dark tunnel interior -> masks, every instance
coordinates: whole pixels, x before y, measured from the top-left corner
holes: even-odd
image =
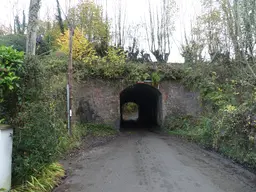
[[[146,84],[136,84],[131,86],[130,86],[123,90],[120,94],[120,130],[148,130],[152,131],[156,130],[160,126],[162,119],[162,95],[160,91],[154,87],[150,85]],[[136,120],[124,120],[123,115],[123,106],[127,103],[132,102],[138,104],[138,119]]]

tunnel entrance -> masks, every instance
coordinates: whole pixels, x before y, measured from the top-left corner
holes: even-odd
[[[150,85],[146,84],[137,84],[130,86],[123,90],[120,94],[120,130],[130,130],[134,129],[136,130],[140,129],[153,131],[159,128],[162,122],[162,95],[160,91],[154,87]],[[127,106],[132,106],[137,106],[137,113],[138,117],[136,118],[132,116],[128,120],[126,115],[127,111]],[[131,105],[131,103],[135,104],[136,105]]]

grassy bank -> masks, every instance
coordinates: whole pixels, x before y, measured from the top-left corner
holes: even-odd
[[[217,125],[218,127],[218,121],[214,118],[201,117],[197,119],[191,119],[187,117],[173,117],[171,121],[169,118],[169,126],[166,128],[169,134],[178,136],[189,140],[195,142],[208,149],[213,150],[220,153],[236,162],[252,169],[256,170],[256,154],[254,142],[249,140],[251,139],[246,137],[243,134],[235,133],[227,135],[223,129],[218,130]],[[174,126],[178,124],[178,127]]]
[[[46,164],[41,164],[41,167],[38,167],[38,170],[31,174],[29,176],[23,183],[18,185],[14,186],[11,192],[49,192],[53,190],[56,185],[58,185],[61,180],[65,175],[65,171],[62,165],[57,162],[57,156],[55,162],[50,163]],[[67,136],[62,138],[62,142],[58,143],[58,148],[62,150],[59,151],[59,158],[66,155],[68,151],[69,153],[72,149],[79,148],[83,142],[83,138],[88,136],[97,137],[105,137],[117,135],[117,131],[111,127],[107,125],[95,124],[82,124],[74,127],[72,136]]]
[[[256,89],[253,84],[254,80],[245,78],[240,71],[226,67],[220,64],[211,64],[203,63],[202,65],[198,64],[192,67],[187,66],[184,68],[185,72],[185,76],[183,78],[183,83],[188,88],[200,92],[200,98],[202,106],[201,116],[198,117],[186,116],[182,114],[178,114],[170,116],[166,119],[166,128],[169,133],[181,136],[197,142],[206,147],[221,153],[239,163],[254,169],[256,168],[256,116],[254,115],[256,112]]]
[[[20,85],[19,89],[10,96],[6,97],[5,104],[6,111],[13,112],[6,116],[9,123],[14,127],[13,148],[13,154],[12,187],[17,191],[33,191],[37,192],[44,191],[48,191],[53,188],[63,174],[63,168],[56,163],[66,152],[78,147],[81,145],[83,137],[88,135],[101,136],[106,136],[116,133],[111,127],[104,125],[95,125],[91,124],[81,125],[75,125],[73,128],[73,135],[70,137],[67,132],[66,111],[66,62],[65,58],[50,57],[39,57],[27,58],[24,62],[23,68],[21,72],[19,81]]]

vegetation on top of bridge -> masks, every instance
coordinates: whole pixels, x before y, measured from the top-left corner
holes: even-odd
[[[112,57],[116,57],[119,55],[111,55],[109,59],[103,58],[97,58],[93,65],[87,65],[89,64],[79,60],[74,60],[73,65],[74,77],[77,82],[85,80],[89,78],[95,78],[109,80],[123,80],[127,82],[133,82],[142,81],[150,79],[154,81],[169,80],[181,80],[185,73],[184,74],[183,64],[170,64],[166,65],[158,63],[139,63],[127,61],[123,57],[119,57],[113,61]],[[67,59],[66,55],[59,53],[54,53],[54,55],[48,56],[39,57],[40,62],[43,62],[47,67],[47,69],[54,71],[56,74],[61,72],[64,73],[67,71]],[[61,56],[57,55],[61,54]]]

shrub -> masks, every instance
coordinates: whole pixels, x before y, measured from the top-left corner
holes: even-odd
[[[0,89],[4,91],[11,90],[18,86],[17,81],[19,79],[18,74],[21,71],[22,67],[23,60],[24,54],[23,52],[19,52],[14,49],[11,47],[0,46]]]
[[[134,83],[134,82],[143,81],[149,78],[150,77],[149,72],[149,70],[147,66],[143,64],[138,65],[137,63],[127,63],[125,66],[124,72],[124,76],[127,81]]]
[[[122,49],[117,49],[110,47],[109,46],[107,53],[99,62],[99,66],[98,70],[99,70],[102,77],[110,79],[115,79],[123,76],[124,75],[125,61],[125,54]]]
[[[204,110],[201,117],[196,118],[196,120],[187,119],[186,117],[169,117],[166,122],[166,127],[169,132],[185,136],[215,150],[220,152],[240,163],[244,163],[252,167],[256,168],[256,141],[255,106],[254,108],[256,102],[255,91],[256,90],[252,84],[245,84],[241,79],[237,78],[235,72],[231,74],[230,71],[226,71],[219,70],[224,67],[220,65],[207,65],[199,64],[196,68],[187,67],[183,81],[187,87],[200,91],[200,94]]]
[[[26,36],[24,35],[14,34],[11,34],[7,35],[1,35],[0,38],[0,45],[6,46],[9,47],[7,46],[12,46],[14,50],[25,52],[26,48]]]
[[[20,99],[19,108],[19,112],[16,117],[14,122],[15,124],[13,154],[13,180],[14,184],[18,184],[30,179],[31,175],[36,176],[41,172],[43,165],[51,163],[56,160],[60,152],[58,149],[61,139],[66,136],[66,128],[64,119],[65,117],[65,86],[55,87],[53,86],[54,75],[52,76],[51,71],[45,71],[45,63],[38,62],[38,59],[31,58],[25,61],[24,72],[21,77],[21,83],[22,85],[18,93]]]
[[[99,136],[112,135],[116,133],[111,127],[103,125],[81,125],[73,126],[73,133],[72,137],[68,136],[66,124],[66,73],[63,74],[65,62],[54,57],[44,56],[46,57],[39,57],[27,58],[24,63],[24,68],[20,78],[20,87],[17,93],[19,98],[17,110],[18,112],[13,122],[14,126],[13,151],[13,186],[24,185],[16,189],[35,189],[42,190],[40,183],[47,189],[56,182],[54,181],[49,185],[43,183],[51,178],[51,174],[48,179],[44,175],[52,170],[54,175],[56,170],[49,168],[62,154],[71,149],[80,145],[82,137],[88,134]],[[32,188],[29,183],[33,184]],[[56,65],[57,62],[60,66]]]
[[[10,47],[0,46],[0,104],[1,104],[0,108],[0,112],[1,116],[0,119],[0,123],[3,123],[9,120],[13,111],[13,110],[9,109],[10,106],[14,106],[14,102],[10,100],[15,99],[13,96],[14,91],[19,87],[19,72],[20,74],[22,70],[23,56],[24,56],[23,52],[19,52]]]

